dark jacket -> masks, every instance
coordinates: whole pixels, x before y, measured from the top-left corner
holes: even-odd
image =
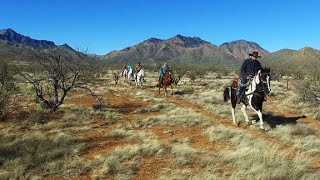
[[[246,59],[243,63],[241,67],[241,78],[247,78],[247,76],[254,76],[258,71],[262,69],[262,67],[259,61],[257,60],[254,61],[250,59]]]

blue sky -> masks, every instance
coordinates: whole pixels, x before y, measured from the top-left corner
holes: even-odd
[[[36,39],[42,39],[51,40],[60,45],[66,43],[75,48],[78,47],[83,49],[88,48],[90,53],[105,54],[113,50],[119,50],[138,43],[152,37],[166,39],[178,34],[193,37],[199,37],[216,45],[226,42],[242,39],[256,42],[266,49],[272,52],[283,48],[298,49],[309,46],[320,50],[320,2],[316,0],[293,1],[267,0],[153,0],[27,0],[7,0],[1,2],[0,29],[11,28],[20,33]]]

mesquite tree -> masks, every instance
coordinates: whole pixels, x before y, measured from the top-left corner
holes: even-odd
[[[46,107],[55,112],[63,102],[68,93],[73,89],[78,88],[82,88],[89,89],[92,84],[93,77],[94,73],[93,69],[90,64],[86,62],[87,58],[86,54],[78,53],[69,56],[65,55],[62,51],[56,50],[52,50],[44,53],[35,52],[36,61],[31,65],[27,66],[23,71],[19,71],[19,73],[22,77],[25,83],[31,84],[38,100]]]

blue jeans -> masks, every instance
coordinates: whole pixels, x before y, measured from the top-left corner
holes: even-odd
[[[245,78],[241,78],[241,84],[239,88],[237,93],[237,97],[240,97],[244,91],[245,89],[245,87],[241,86],[247,83],[247,79]]]

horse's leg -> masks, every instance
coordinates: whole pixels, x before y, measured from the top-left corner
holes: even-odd
[[[165,85],[163,85],[163,87],[164,95],[167,96],[167,89]]]
[[[231,88],[230,91],[230,99],[232,108],[231,109],[232,116],[233,122],[234,125],[238,124],[236,121],[235,116],[236,100],[236,90],[235,90]]]
[[[249,124],[249,121],[248,116],[246,112],[246,107],[244,104],[241,109],[242,112],[245,118],[246,124]]]
[[[135,79],[136,89],[138,86],[138,82],[139,84],[137,76]]]
[[[261,110],[260,110],[256,111],[256,112],[259,118],[260,122],[260,129],[264,130],[263,121],[262,113]]]
[[[142,90],[142,85],[143,81],[141,76],[139,79],[140,87]]]
[[[262,112],[262,105],[263,101],[261,100],[262,101],[255,104],[254,105],[250,103],[251,108],[255,111],[259,118],[260,122],[260,129],[264,130]],[[248,102],[252,102],[254,97],[253,96],[249,98],[250,101]],[[256,98],[255,101],[257,101]]]
[[[235,112],[235,108],[233,107],[232,106],[231,110],[233,122],[234,125],[236,125]]]
[[[173,85],[171,83],[171,95],[173,95]]]

